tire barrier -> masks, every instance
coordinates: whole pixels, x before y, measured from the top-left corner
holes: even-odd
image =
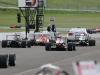
[[[14,54],[0,54],[0,68],[8,68],[9,66],[13,66],[13,68],[16,64],[15,62],[16,60],[16,55]]]

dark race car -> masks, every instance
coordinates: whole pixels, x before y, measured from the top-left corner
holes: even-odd
[[[56,37],[56,39],[55,40],[51,40],[49,43],[45,45],[45,50],[48,51],[56,51],[54,50],[59,51],[68,51],[66,50],[71,51],[76,50],[75,44],[72,42],[67,42],[67,39],[62,37]]]

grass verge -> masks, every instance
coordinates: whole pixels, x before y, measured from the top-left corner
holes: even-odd
[[[66,28],[77,27],[85,27],[89,28],[100,27],[100,13],[92,12],[79,12],[75,11],[77,12],[72,12],[58,11],[45,11],[44,18],[44,27],[45,27],[50,23],[49,19],[50,21],[50,17],[55,17],[55,23],[56,27]],[[16,15],[17,11],[16,10],[12,11],[14,10],[9,10],[3,9],[5,10],[0,10],[0,26],[5,26],[9,27],[13,25],[16,25],[17,23],[17,16]],[[22,24],[21,22],[22,26],[25,26],[25,22],[23,16],[22,18]],[[8,30],[6,31],[15,31],[10,29]]]

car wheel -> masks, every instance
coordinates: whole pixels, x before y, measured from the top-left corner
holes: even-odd
[[[68,43],[68,51],[72,51],[73,49],[73,43]]]
[[[95,46],[95,40],[89,40],[89,46]]]
[[[93,47],[94,46],[96,45],[95,42],[96,44],[95,40],[92,40]]]
[[[30,42],[31,46],[35,45],[35,40],[30,40]]]
[[[74,42],[73,44],[73,51],[77,50],[76,49],[76,46]]]
[[[9,66],[15,66],[16,55],[14,54],[9,54]]]
[[[7,46],[7,40],[2,40],[2,48],[6,48]]]
[[[22,41],[21,44],[21,46],[22,48],[26,48],[26,41]]]
[[[27,41],[27,47],[30,48],[31,48],[31,42],[29,41]]]
[[[51,44],[49,43],[48,42],[45,46],[45,50],[48,51],[52,50],[51,49]]]
[[[8,68],[8,55],[4,54],[6,55],[0,55],[0,68]]]

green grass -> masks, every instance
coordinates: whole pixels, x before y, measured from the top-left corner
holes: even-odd
[[[86,27],[91,28],[89,27],[93,28],[96,27],[100,27],[100,13],[96,13],[95,11],[95,13],[83,12],[73,12],[57,11],[45,11],[44,24],[45,28],[50,22],[49,21],[50,17],[55,17],[55,21],[56,27],[60,27],[64,28],[67,27],[65,28],[69,27],[67,28],[72,27]],[[86,9],[92,10],[90,9],[96,10],[100,10],[100,0],[47,0],[47,8],[49,8],[53,9],[51,8],[55,9],[53,8],[61,9],[59,8],[64,9],[70,9],[81,10],[79,9],[83,10],[82,9],[88,10]],[[14,10],[9,10],[3,9],[1,10],[0,8],[0,26],[10,26],[15,25],[17,24],[17,20],[16,17],[17,19],[16,12],[18,11]],[[13,6],[17,6],[17,0],[0,0],[0,6],[8,6],[6,7]],[[25,23],[23,18],[22,23],[22,25],[25,26]],[[11,29],[10,29],[6,31],[11,31]],[[1,28],[0,30],[2,30]],[[13,29],[12,31],[14,31]],[[17,29],[16,31],[18,31]]]
[[[17,0],[0,0],[0,6],[17,6]]]
[[[67,27],[65,28],[69,27],[67,28],[72,27],[88,27],[89,29],[89,27],[93,28],[96,27],[100,27],[100,13],[96,13],[82,12],[72,12],[58,11],[45,11],[44,21],[44,25],[45,27],[50,23],[49,19],[51,18],[49,17],[55,17],[55,21],[56,27],[60,27],[64,28]],[[12,11],[7,10],[3,11],[0,11],[0,26],[6,26],[17,25],[16,12],[17,11]],[[23,27],[25,24],[23,23],[25,23],[23,19],[22,22]]]
[[[52,0],[47,0],[47,7],[50,8],[62,8],[67,9],[65,8],[70,9],[99,9],[100,5],[100,0],[58,0],[60,1],[56,0],[54,0],[50,1]]]
[[[5,10],[1,10],[0,13],[0,26],[8,26],[17,25],[17,11],[15,10],[9,10],[3,9]],[[24,18],[22,18],[22,24],[24,24]]]
[[[62,28],[67,27],[69,27],[67,28],[72,27],[88,27],[89,29],[89,27],[93,28],[96,27],[100,27],[100,16],[99,18],[100,14],[100,13],[95,13],[81,12],[59,12],[55,11],[57,12],[50,12],[46,13],[45,21],[45,25],[48,25],[49,21],[49,18],[53,16],[54,18],[55,16],[55,23],[57,27],[64,27]]]

